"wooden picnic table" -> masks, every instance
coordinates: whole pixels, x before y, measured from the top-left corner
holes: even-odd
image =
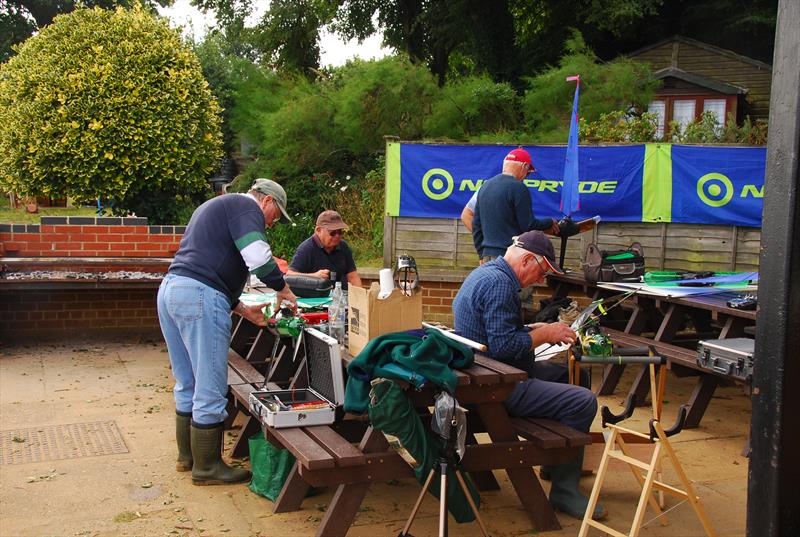
[[[509,417],[503,402],[519,382],[528,378],[525,372],[482,355],[477,355],[473,367],[457,371],[456,399],[468,410],[467,448],[461,464],[463,470],[470,474],[479,490],[499,489],[499,485],[491,471],[499,469],[506,472],[523,507],[535,528],[540,531],[561,529],[556,516],[532,468],[537,465],[564,463],[575,457],[581,447],[591,442],[591,436],[550,420]],[[327,426],[301,427],[277,429],[261,424],[267,440],[292,452],[297,459],[274,507],[275,513],[299,509],[310,487],[335,486],[336,491],[317,530],[317,535],[346,535],[372,482],[413,477],[413,469],[389,444],[383,433],[371,427],[363,417],[346,416],[343,420]],[[232,340],[239,345],[228,365],[233,379],[254,380],[253,372],[246,373],[247,361],[258,357],[234,335]],[[409,397],[422,414],[428,414],[437,390],[430,388],[409,391]],[[294,388],[302,386],[302,365],[295,376]],[[489,442],[479,443],[475,434],[488,433]],[[237,386],[241,399],[249,392]],[[352,359],[345,351],[344,367]],[[250,337],[251,344],[257,344],[258,337]],[[253,336],[252,329],[240,328]]]
[[[601,317],[601,322],[614,343],[623,346],[654,346],[656,351],[667,358],[669,367],[677,376],[697,376],[697,382],[688,403],[689,410],[684,427],[693,429],[698,426],[716,388],[722,380],[737,380],[700,368],[697,364],[697,339],[718,339],[744,336],[747,330],[755,326],[756,311],[740,310],[728,307],[726,301],[742,293],[729,291],[678,297],[636,294],[611,312],[608,318]],[[619,295],[620,291],[603,288],[586,280],[582,274],[574,273],[548,275],[548,284],[553,290],[553,298],[561,298],[579,293],[594,300]],[[625,367],[624,365],[607,365],[598,390],[599,395],[613,394]],[[649,387],[649,378],[646,367],[642,367],[630,390],[642,402]],[[691,335],[681,332],[690,321],[695,330]]]

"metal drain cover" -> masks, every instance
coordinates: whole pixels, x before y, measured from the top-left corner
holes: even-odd
[[[128,449],[115,422],[115,420],[14,429],[0,431],[0,464],[4,465],[23,464],[28,463],[127,453]]]

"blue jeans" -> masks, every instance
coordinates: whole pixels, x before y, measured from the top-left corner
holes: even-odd
[[[178,413],[191,414],[193,422],[199,425],[213,425],[223,422],[227,416],[227,357],[231,332],[231,305],[226,295],[194,279],[167,273],[158,290],[157,305],[160,326],[167,345],[173,375],[176,382],[173,390]]]

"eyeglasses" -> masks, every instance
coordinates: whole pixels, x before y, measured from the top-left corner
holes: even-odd
[[[547,264],[543,266],[539,256],[534,254],[534,258],[536,259],[537,263],[542,271],[544,275],[549,274],[553,272]]]
[[[343,235],[344,231],[340,229],[336,230],[328,230],[329,235],[332,236],[339,236]]]
[[[528,173],[532,173],[536,172],[536,168],[530,163],[527,164],[528,169]]]

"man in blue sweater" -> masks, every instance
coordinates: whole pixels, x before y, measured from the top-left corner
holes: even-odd
[[[553,218],[536,219],[533,214],[529,190],[522,181],[530,173],[535,171],[530,154],[522,148],[511,150],[504,160],[502,173],[483,183],[479,191],[472,221],[472,232],[474,244],[482,263],[503,255],[514,237],[530,230],[541,230],[556,236],[559,231],[557,223]]]
[[[251,272],[277,293],[278,305],[283,299],[295,304],[296,297],[284,280],[265,237],[265,228],[269,228],[283,216],[288,219],[286,193],[280,185],[268,179],[257,179],[247,194],[226,194],[205,202],[194,211],[173,261],[159,288],[157,306],[160,324],[167,346],[175,383],[173,390],[176,404],[176,437],[178,448],[177,471],[192,471],[192,482],[197,485],[236,483],[250,479],[248,470],[228,466],[222,459],[223,422],[227,416],[227,358],[232,324],[231,309],[256,325],[264,326],[263,304],[247,306],[238,299]]]
[[[595,395],[587,388],[564,383],[554,372],[556,368],[546,362],[535,362],[534,349],[541,344],[575,343],[576,333],[563,323],[524,325],[522,318],[519,294],[521,288],[542,281],[548,272],[559,271],[551,241],[541,231],[529,231],[515,238],[504,255],[482,265],[468,275],[458,292],[453,303],[456,330],[464,337],[486,345],[491,357],[528,372],[529,379],[518,384],[504,403],[510,416],[549,418],[587,433],[598,409]],[[588,504],[588,498],[579,492],[578,487],[584,454],[581,450],[579,457],[568,463],[543,468],[552,478],[550,501],[555,508],[582,520]],[[605,517],[607,512],[598,505],[592,516],[596,519]]]

